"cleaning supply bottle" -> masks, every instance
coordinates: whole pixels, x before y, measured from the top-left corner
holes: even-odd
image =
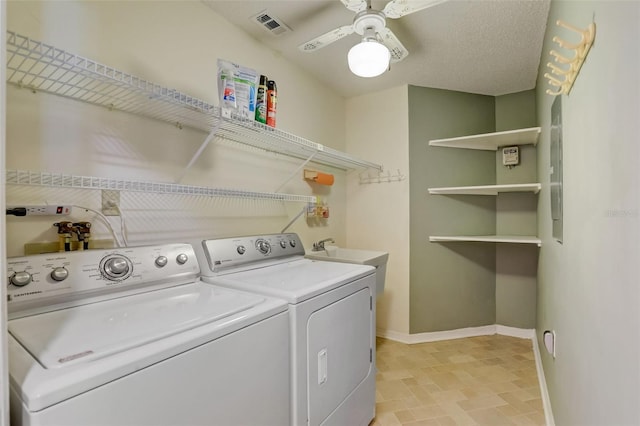
[[[255,120],[261,123],[266,124],[267,120],[267,88],[268,80],[267,76],[261,75],[259,81],[259,83],[256,97],[256,101]]]
[[[277,89],[276,84],[274,80],[268,80],[267,85],[267,109],[266,124],[272,127],[276,127],[276,118],[277,96]]]

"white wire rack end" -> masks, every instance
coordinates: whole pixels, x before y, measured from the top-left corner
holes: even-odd
[[[385,173],[381,171],[375,174],[368,173],[364,174],[360,174],[360,184],[382,183],[399,182],[405,180],[406,176],[401,173],[399,169],[393,175],[389,170]]]

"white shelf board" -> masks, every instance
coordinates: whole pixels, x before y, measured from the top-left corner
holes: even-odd
[[[501,243],[533,244],[536,244],[539,248],[541,245],[541,240],[534,236],[515,236],[493,235],[486,235],[482,236],[430,236],[429,238],[430,242],[478,242]]]
[[[174,194],[194,196],[219,197],[269,200],[299,202],[313,203],[317,200],[315,196],[307,196],[290,194],[250,191],[168,183],[137,180],[126,180],[89,176],[83,176],[49,172],[17,170],[6,170],[6,185],[21,185],[102,190],[115,190],[129,192],[138,192],[164,194]]]
[[[491,185],[457,187],[428,188],[429,194],[440,195],[453,195],[457,194],[464,195],[497,195],[498,193],[515,192],[532,192],[537,195],[541,188],[541,183],[530,183],[528,184],[513,184]]]
[[[224,117],[220,108],[204,101],[162,86],[44,43],[7,31],[7,83],[36,92],[44,92],[108,108],[152,118],[175,125],[180,128],[184,126],[197,129],[208,133],[217,128],[216,135],[236,142],[269,151],[306,160],[313,154],[313,162],[338,168],[344,170],[371,169],[382,171],[382,166],[324,146],[278,129],[269,127],[255,121],[234,116]]]
[[[496,151],[499,147],[515,145],[536,145],[541,131],[541,127],[533,127],[524,129],[512,130],[492,133],[473,135],[453,138],[429,140],[429,145],[434,146],[466,149],[487,150],[491,150]]]

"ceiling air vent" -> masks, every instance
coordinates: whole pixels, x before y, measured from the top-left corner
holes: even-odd
[[[281,20],[265,10],[264,10],[259,13],[255,15],[250,18],[253,22],[260,26],[264,29],[271,34],[275,36],[279,36],[292,30]]]

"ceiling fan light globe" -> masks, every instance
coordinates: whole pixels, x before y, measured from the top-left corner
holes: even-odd
[[[364,41],[352,47],[348,53],[348,63],[350,71],[359,77],[375,77],[380,75],[388,69],[390,60],[390,53],[387,47],[376,41]]]

